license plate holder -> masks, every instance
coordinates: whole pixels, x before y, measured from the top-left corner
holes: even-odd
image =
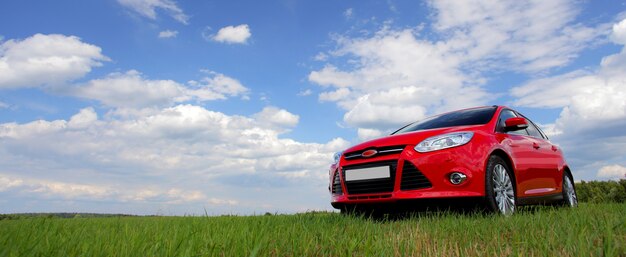
[[[369,180],[372,179],[383,179],[391,177],[390,173],[390,166],[378,166],[374,167],[365,168],[351,169],[345,169],[345,180],[348,181]]]

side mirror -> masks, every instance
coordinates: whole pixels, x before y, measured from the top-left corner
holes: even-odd
[[[506,120],[505,121],[505,130],[508,131],[515,131],[525,129],[528,127],[528,123],[525,118],[519,117],[513,117]]]

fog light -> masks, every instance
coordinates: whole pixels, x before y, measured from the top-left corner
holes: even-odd
[[[462,182],[466,180],[467,176],[465,174],[458,172],[454,172],[450,174],[449,178],[451,183],[455,185],[461,184]]]

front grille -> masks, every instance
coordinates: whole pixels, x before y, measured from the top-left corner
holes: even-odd
[[[337,194],[339,195],[343,194],[339,173],[340,172],[335,172],[333,180],[332,191],[333,194]]]
[[[432,187],[432,185],[428,179],[411,163],[405,160],[402,171],[401,184],[401,190],[412,190]]]
[[[390,166],[390,178],[373,179],[352,181],[345,181],[346,190],[348,194],[358,194],[381,193],[385,193],[392,192],[394,188],[394,184],[397,165],[397,160],[389,161],[376,162],[364,164],[352,165],[343,167],[342,171],[342,175],[345,179],[345,170],[367,168],[381,166]]]
[[[379,156],[400,153],[404,150],[405,146],[403,145],[399,145],[395,146],[375,147],[367,148],[362,150],[350,152],[344,154],[344,158],[347,160],[353,160],[365,158],[369,158]],[[373,156],[369,157],[364,157],[363,158],[362,153],[368,150],[376,150],[378,153]]]

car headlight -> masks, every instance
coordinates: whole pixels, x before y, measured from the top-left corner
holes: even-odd
[[[414,149],[419,152],[427,152],[439,150],[458,146],[463,145],[469,142],[473,136],[474,132],[456,132],[452,133],[446,134],[430,137],[417,144]]]
[[[336,152],[334,155],[334,160],[333,164],[338,164],[340,160],[343,153],[341,150],[340,152]]]

